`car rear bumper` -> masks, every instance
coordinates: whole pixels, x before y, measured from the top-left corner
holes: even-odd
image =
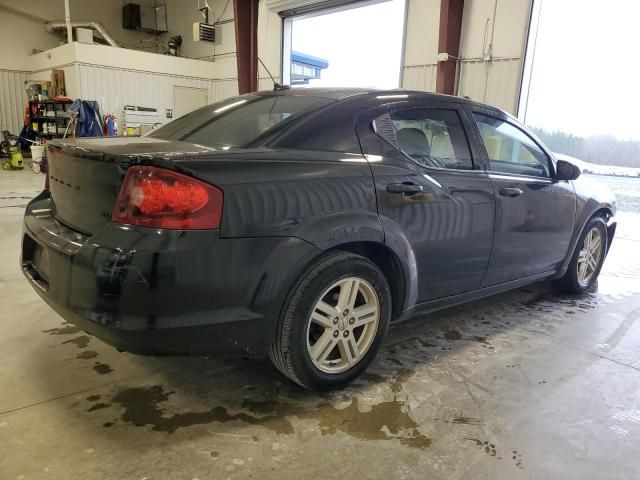
[[[289,290],[307,264],[318,252],[317,248],[297,238],[278,237],[221,239],[217,230],[175,231],[144,228],[106,222],[104,228],[90,236],[73,231],[56,220],[51,213],[49,196],[44,193],[29,203],[25,214],[21,264],[24,273],[38,294],[63,318],[119,349],[144,354],[169,354],[238,353],[255,356],[263,355],[272,341],[280,308]]]

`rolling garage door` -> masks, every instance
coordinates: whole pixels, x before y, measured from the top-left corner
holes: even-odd
[[[359,3],[370,4],[375,3],[379,3],[386,0],[267,0],[267,5],[270,10],[277,13],[282,17],[288,17],[308,14],[323,10]]]

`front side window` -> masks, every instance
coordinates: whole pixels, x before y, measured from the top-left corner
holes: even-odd
[[[489,158],[491,171],[512,174],[545,177],[550,177],[548,157],[540,148],[531,137],[517,127],[496,118],[480,114],[473,114],[477,123]]]
[[[474,168],[467,139],[458,114],[455,110],[437,109],[413,109],[404,111],[392,112],[387,119],[387,133],[394,137],[393,141],[400,150],[419,164],[426,167],[469,170]],[[382,127],[383,122],[376,121],[375,128]]]

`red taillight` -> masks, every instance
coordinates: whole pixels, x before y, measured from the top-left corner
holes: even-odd
[[[114,222],[166,229],[210,229],[219,228],[222,213],[223,197],[222,191],[214,186],[188,176],[167,169],[143,166],[135,166],[128,169],[111,217]]]

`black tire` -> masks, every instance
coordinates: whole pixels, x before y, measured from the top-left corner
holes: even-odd
[[[607,253],[608,237],[608,233],[605,220],[601,216],[597,216],[590,219],[587,223],[577,243],[567,270],[564,276],[558,280],[554,281],[554,285],[560,290],[569,293],[573,293],[582,294],[591,291],[597,283],[597,279],[602,267]],[[595,228],[599,230],[601,235],[601,253],[599,263],[594,273],[586,285],[580,283],[578,279],[578,259],[580,251],[583,247],[585,236]]]
[[[314,263],[301,277],[290,293],[282,311],[278,324],[276,338],[270,350],[270,358],[279,371],[294,382],[308,389],[317,390],[325,390],[337,388],[347,384],[362,374],[374,359],[387,333],[391,314],[391,295],[387,280],[381,270],[369,260],[361,256],[347,252],[338,251],[327,254]],[[307,345],[308,325],[311,315],[322,294],[333,284],[349,277],[356,277],[366,280],[376,293],[379,307],[379,323],[371,344],[367,351],[355,365],[342,373],[326,373],[316,367],[309,354]]]

